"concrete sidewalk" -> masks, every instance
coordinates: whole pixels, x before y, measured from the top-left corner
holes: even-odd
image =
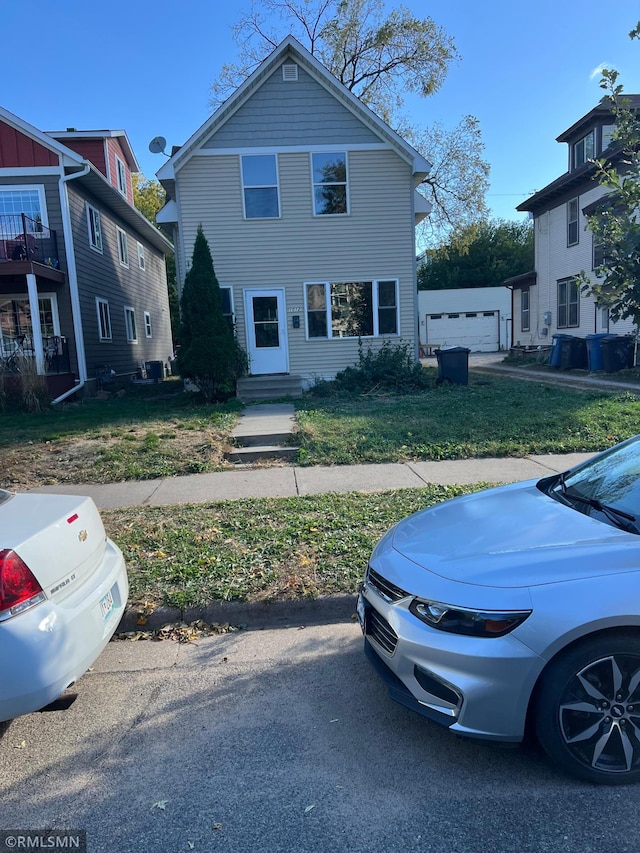
[[[346,466],[243,468],[237,470],[144,481],[134,481],[101,485],[56,485],[30,490],[39,493],[59,493],[91,496],[100,510],[136,506],[159,506],[229,500],[253,497],[290,497],[334,492],[343,493],[353,491],[368,493],[396,489],[422,487],[430,483],[448,485],[470,483],[503,483],[543,477],[564,470],[585,460],[594,454],[577,453],[564,455],[540,455],[521,458],[488,458],[434,462],[417,462]]]

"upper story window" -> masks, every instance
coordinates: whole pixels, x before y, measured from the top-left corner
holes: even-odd
[[[307,333],[309,338],[370,337],[384,335],[397,335],[399,330],[397,280],[381,280],[379,281],[310,283],[305,286]]]
[[[572,168],[577,168],[582,165],[595,156],[595,144],[594,131],[592,130],[580,140],[572,145]]]
[[[129,266],[128,247],[127,234],[123,229],[116,227],[117,234],[118,250],[120,264],[127,267]]]
[[[312,153],[312,166],[314,211],[315,215],[335,215],[348,214],[347,170],[347,158],[345,152],[334,152],[330,153]]]
[[[578,283],[575,278],[571,278],[558,281],[558,308],[557,312],[558,324],[558,328],[576,327],[579,326],[579,290]]]
[[[87,204],[88,231],[89,233],[89,241],[91,248],[101,253],[102,253],[103,249],[100,211]]]
[[[241,157],[243,189],[244,213],[246,219],[263,218],[278,218],[280,214],[277,163],[276,155],[245,155]]]
[[[127,181],[126,168],[124,162],[116,155],[115,159],[116,165],[117,188],[125,197],[127,194]]]
[[[567,202],[567,245],[570,246],[578,244],[579,240],[579,231],[578,227],[579,221],[578,199],[576,198]]]
[[[141,270],[145,270],[145,255],[144,246],[139,242],[137,242],[137,247],[138,265]]]
[[[145,334],[147,338],[152,338],[152,327],[151,316],[150,312],[146,311],[144,313],[144,318]]]
[[[21,214],[25,214],[34,225],[27,223],[27,228],[31,227],[35,231],[38,225],[46,224],[46,213],[42,188],[22,186],[10,187],[0,187],[0,216],[4,217],[4,231],[13,230],[13,225],[7,225],[6,217],[15,217],[20,231],[22,230]]]

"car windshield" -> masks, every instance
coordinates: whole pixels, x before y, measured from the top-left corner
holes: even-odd
[[[12,493],[2,489],[0,489],[0,505],[11,499],[12,495]]]
[[[582,512],[634,533],[640,533],[640,438],[636,437],[591,460],[577,468],[546,481],[548,494],[571,505]]]

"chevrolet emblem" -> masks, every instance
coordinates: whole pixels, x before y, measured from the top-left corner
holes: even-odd
[[[78,538],[80,542],[84,542],[88,538],[88,534],[86,530],[81,530],[78,535]]]

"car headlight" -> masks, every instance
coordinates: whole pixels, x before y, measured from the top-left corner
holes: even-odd
[[[471,636],[489,638],[502,636],[512,631],[526,619],[532,611],[497,611],[477,610],[452,606],[438,602],[415,598],[410,605],[410,612],[420,620],[432,627],[443,631]]]

